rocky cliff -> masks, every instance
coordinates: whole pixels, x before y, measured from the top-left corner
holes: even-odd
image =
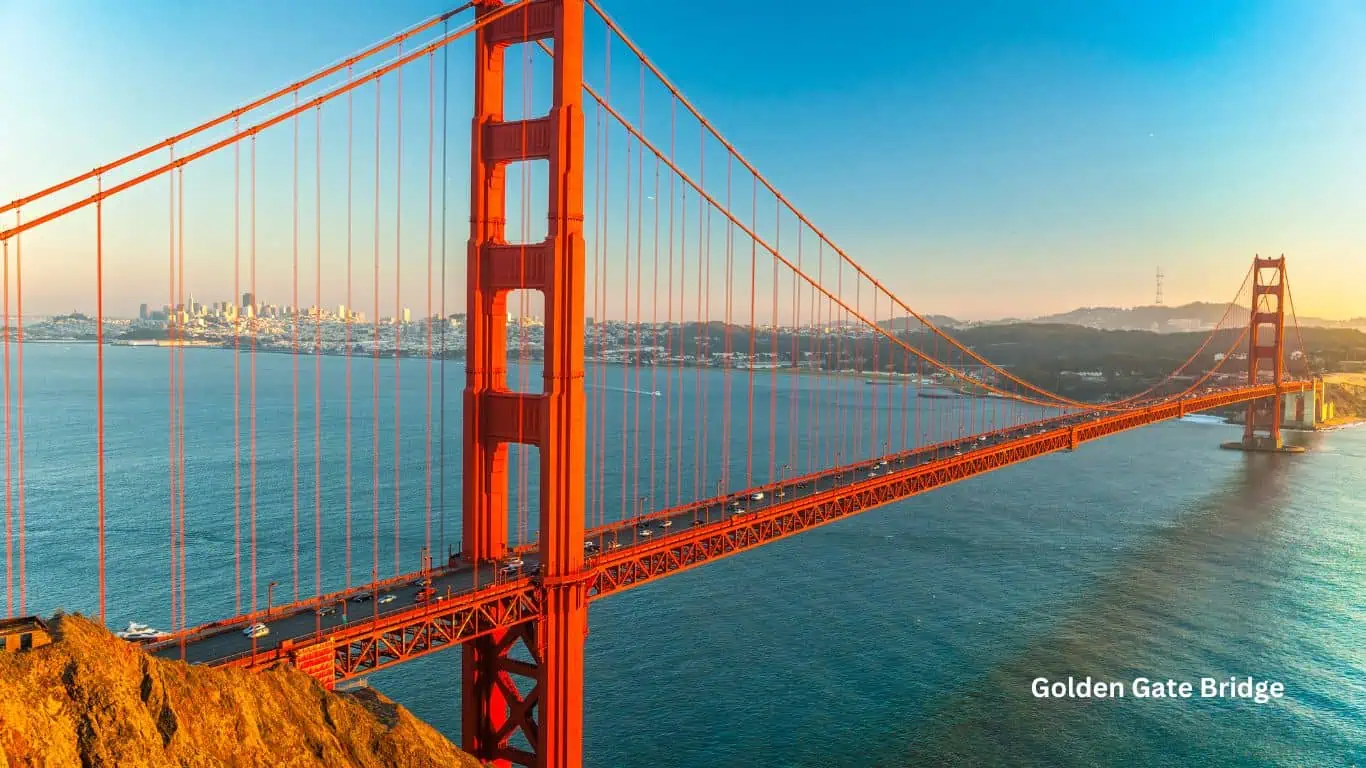
[[[300,767],[477,766],[481,764],[401,707],[368,688],[351,693],[329,693],[304,674],[284,667],[257,674],[154,659],[81,616],[60,616],[51,621],[55,643],[30,651],[0,654],[0,768],[23,766],[98,768],[259,766]]]
[[[1366,374],[1350,373],[1338,373],[1324,376],[1327,400],[1334,405],[1335,416],[1333,423],[1366,420]]]

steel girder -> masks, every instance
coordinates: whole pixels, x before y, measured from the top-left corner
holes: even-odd
[[[1023,438],[860,481],[771,507],[761,512],[738,515],[662,539],[610,553],[590,565],[589,598],[595,599],[865,511],[984,473],[1121,432],[1200,411],[1311,389],[1312,382],[1295,381],[1222,391],[1180,401],[1166,402]],[[334,682],[356,677],[429,653],[534,622],[543,613],[544,589],[532,580],[522,579],[495,585],[434,603],[332,629],[296,644],[294,648],[330,643],[335,653]],[[289,648],[278,648],[221,662],[225,665],[260,669],[289,658]]]
[[[616,551],[596,560],[597,570],[589,586],[592,600],[871,509],[984,473],[1053,452],[1075,448],[1078,444],[1195,412],[1278,395],[1274,384],[1213,393],[1181,401],[1167,402],[1071,426],[1057,427],[1041,435],[1031,436],[894,472],[875,479],[867,479],[773,506],[759,512],[737,515],[662,539]],[[1300,391],[1313,385],[1308,382],[1288,382],[1279,389],[1281,394]]]

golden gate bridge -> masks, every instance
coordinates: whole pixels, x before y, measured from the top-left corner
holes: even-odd
[[[591,601],[983,473],[1189,413],[1247,404],[1243,449],[1280,451],[1284,398],[1323,390],[1286,344],[1287,328],[1297,329],[1284,258],[1255,258],[1221,322],[1186,360],[1146,391],[1106,403],[1081,402],[1047,390],[988,360],[915,311],[833,242],[747,160],[593,0],[474,2],[435,17],[213,120],[1,207],[5,269],[6,613],[28,612],[24,406],[24,300],[53,252],[90,251],[96,305],[96,520],[99,617],[106,619],[106,527],[105,288],[154,269],[145,254],[164,253],[167,343],[166,574],[172,632],[147,647],[163,657],[252,669],[291,663],[327,687],[443,649],[462,647],[462,746],[493,763],[568,767],[581,764],[584,647]],[[186,294],[186,280],[229,278],[235,295],[254,298],[224,309],[233,364],[232,545],[186,557],[199,520],[225,521],[229,509],[187,504],[186,346],[204,336],[205,321]],[[464,165],[464,146],[448,147],[450,137],[469,142],[468,226],[464,281],[460,547],[444,554],[444,426],[446,397],[432,370],[450,354],[447,260],[451,161]],[[323,430],[324,305],[344,285],[345,431]],[[426,384],[420,479],[401,475],[400,378],[418,375]],[[258,356],[272,340],[292,352],[291,412],[258,413]],[[257,434],[287,417],[292,432],[288,494],[259,482]],[[194,572],[233,569],[232,615],[190,614],[187,587]],[[273,568],[257,550],[288,540],[290,596],[275,606]],[[273,320],[262,316],[257,290],[287,276],[292,303]],[[392,457],[381,457],[381,367],[393,382]],[[353,424],[353,373],[369,362],[369,425]],[[470,121],[451,120],[451,83],[472,81]],[[289,506],[289,528],[258,526],[261,506]],[[404,300],[424,305],[424,319],[404,342]],[[345,466],[323,473],[324,441],[344,445]],[[885,377],[886,386],[850,388],[844,370]],[[344,510],[323,504],[323,487],[345,484]],[[371,487],[368,532],[351,490]],[[324,553],[324,529],[344,528],[344,545]],[[452,78],[450,49],[472,53],[472,71],[458,62]],[[369,476],[356,476],[353,456],[370,451]],[[371,549],[368,579],[351,578],[366,549]],[[300,368],[312,368],[312,393],[300,389]],[[532,381],[532,348],[540,355],[541,381]],[[947,389],[962,398],[918,397]]]

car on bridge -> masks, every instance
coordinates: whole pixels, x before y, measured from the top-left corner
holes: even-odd
[[[270,634],[270,628],[262,623],[256,623],[243,630],[243,635],[249,638],[256,639]]]
[[[424,586],[414,595],[414,603],[424,603],[433,600],[436,596],[437,593],[434,587],[428,586]]]

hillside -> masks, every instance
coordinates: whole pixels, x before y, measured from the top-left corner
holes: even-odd
[[[57,642],[31,651],[0,655],[0,766],[159,768],[163,766],[276,766],[293,768],[332,767],[478,766],[480,762],[459,750],[433,729],[375,691],[363,689],[354,693],[329,693],[303,674],[286,667],[258,673],[194,666],[152,658],[80,616],[59,616],[50,623]]]
[[[1083,307],[1064,313],[1037,318],[1032,322],[1082,325],[1103,330],[1156,330],[1160,332],[1175,332],[1216,325],[1224,315],[1227,305],[1204,302],[1196,302],[1179,306],[1152,305],[1129,308],[1105,307]],[[1312,317],[1300,317],[1299,322],[1301,327],[1335,328],[1339,329],[1358,328],[1366,330],[1366,316],[1345,320],[1329,320]],[[1234,324],[1246,322],[1248,311],[1240,307],[1233,316]]]
[[[923,329],[923,323],[911,317],[898,317],[878,321],[877,325],[883,328],[894,331],[917,331]],[[969,324],[955,318],[944,315],[931,314],[924,316],[929,322],[942,329],[948,330],[962,327]]]
[[[1334,405],[1335,417],[1331,423],[1351,422],[1366,419],[1366,374],[1338,373],[1325,376],[1327,400]]]

